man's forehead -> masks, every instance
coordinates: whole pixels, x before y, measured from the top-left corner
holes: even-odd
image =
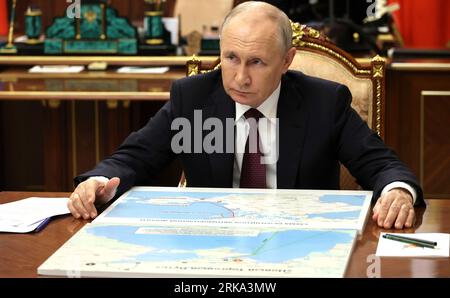
[[[267,45],[272,46],[274,41],[277,39],[276,35],[277,31],[272,28],[252,27],[246,25],[242,26],[230,27],[223,31],[221,37],[221,41],[224,46],[232,45],[245,47],[250,46],[265,46]]]
[[[273,20],[269,18],[263,14],[256,14],[254,15],[242,14],[236,16],[227,22],[223,29],[222,34],[225,34],[230,32],[234,33],[241,32],[247,35],[262,32],[270,33],[272,31],[276,31],[278,24]]]
[[[251,36],[243,36],[230,34],[222,38],[222,47],[238,47],[242,48],[263,47],[268,46],[272,47],[276,36],[271,36],[263,35],[259,36],[255,35]]]
[[[272,55],[274,50],[278,46],[272,41],[267,40],[269,39],[261,40],[243,41],[236,38],[232,38],[228,39],[224,39],[221,45],[221,50],[222,54],[234,54],[239,56],[258,57],[263,57]]]

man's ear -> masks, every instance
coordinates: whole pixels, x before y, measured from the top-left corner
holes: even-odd
[[[283,63],[283,73],[286,73],[288,70],[295,56],[297,50],[295,47],[291,47],[287,52],[284,58]]]

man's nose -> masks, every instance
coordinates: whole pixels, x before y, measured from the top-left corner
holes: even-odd
[[[238,68],[235,79],[239,87],[244,87],[250,85],[251,79],[248,72],[247,67],[244,65],[243,65]]]

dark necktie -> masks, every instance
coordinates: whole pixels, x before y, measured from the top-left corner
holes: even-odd
[[[256,109],[252,108],[245,113],[244,116],[248,121],[250,125],[249,134],[247,138],[242,164],[240,182],[240,188],[266,188],[266,166],[262,161],[263,153],[262,155],[258,128],[258,122],[260,118],[265,117]],[[254,142],[253,145],[249,144],[250,142]]]

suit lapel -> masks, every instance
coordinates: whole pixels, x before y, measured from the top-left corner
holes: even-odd
[[[207,154],[210,163],[213,185],[217,187],[232,187],[234,157],[234,153],[226,153],[227,139],[225,131],[227,130],[226,123],[227,118],[232,119],[233,121],[232,134],[228,141],[233,143],[228,145],[234,150],[234,144],[235,140],[234,135],[235,103],[225,92],[221,84],[220,88],[216,88],[216,91],[211,96],[211,104],[205,107],[203,111],[203,122],[208,118],[213,117],[218,118],[221,122],[223,126],[223,149],[224,153],[215,153]],[[204,138],[209,132],[209,131],[202,133]]]
[[[305,139],[308,120],[309,115],[302,101],[302,96],[299,91],[294,88],[288,81],[289,79],[283,76],[279,101],[278,103],[277,116],[279,120],[279,158],[277,164],[277,188],[286,189],[296,188],[296,182],[299,169],[301,165],[301,155]]]

